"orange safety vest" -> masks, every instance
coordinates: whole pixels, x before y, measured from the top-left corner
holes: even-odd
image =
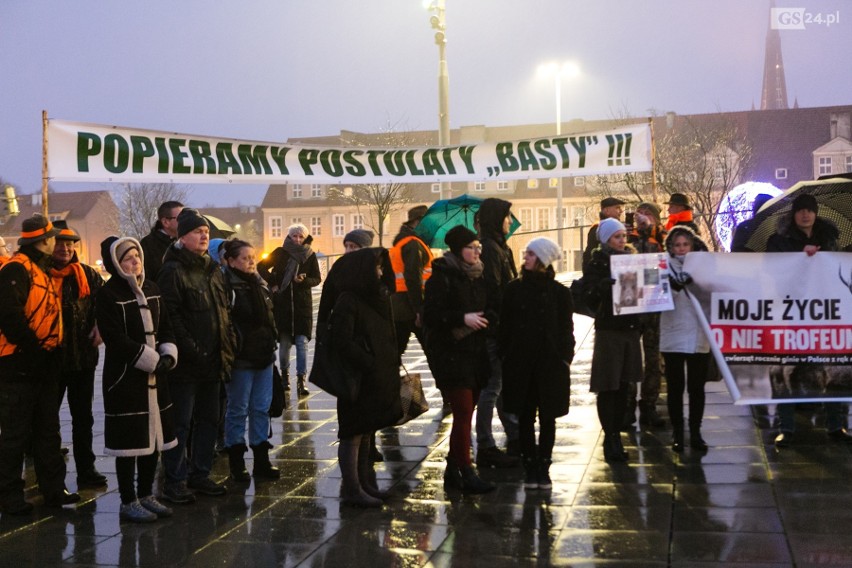
[[[17,253],[7,263],[16,262],[22,264],[29,274],[30,278],[30,290],[24,306],[24,312],[29,326],[37,336],[42,349],[50,351],[55,349],[61,345],[62,337],[61,305],[50,277],[33,263],[25,254]],[[0,331],[0,358],[14,353],[17,346],[9,341],[5,334]]]
[[[402,248],[408,243],[413,240],[418,242],[427,253],[427,261],[422,271],[422,278],[424,288],[425,282],[431,277],[433,256],[430,248],[421,240],[415,236],[408,236],[397,242],[393,247],[389,249],[389,255],[392,267],[394,272],[396,284],[396,293],[407,292],[407,286],[405,281],[404,272],[405,267],[402,257]]]

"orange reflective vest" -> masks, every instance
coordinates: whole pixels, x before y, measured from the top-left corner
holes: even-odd
[[[425,282],[431,277],[433,256],[429,247],[421,240],[415,236],[408,236],[397,242],[389,251],[389,256],[395,277],[397,293],[408,291],[404,275],[405,267],[402,256],[402,249],[405,245],[413,240],[418,242],[427,255],[427,261],[422,270],[422,280],[424,288]]]
[[[23,265],[29,274],[30,288],[24,307],[24,313],[29,326],[37,336],[42,349],[52,351],[62,344],[62,333],[61,306],[50,277],[33,263],[28,256],[22,253],[16,253],[7,263],[17,262]],[[5,334],[0,331],[0,358],[14,353],[17,346],[9,341]]]

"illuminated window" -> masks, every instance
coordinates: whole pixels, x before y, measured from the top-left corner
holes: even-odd
[[[527,188],[530,189],[535,189],[539,187],[539,180],[537,179],[531,179],[527,180]]]

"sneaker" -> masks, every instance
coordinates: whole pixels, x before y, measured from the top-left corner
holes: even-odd
[[[79,473],[77,477],[77,484],[78,488],[96,488],[105,487],[107,484],[107,478],[99,472],[93,467],[90,470]]]
[[[162,492],[161,498],[175,504],[190,504],[195,503],[196,499],[195,495],[182,484],[178,483],[175,484],[165,485]]]
[[[489,467],[504,468],[515,467],[519,462],[519,458],[507,455],[495,446],[487,448],[477,450],[476,462],[479,467]]]
[[[155,514],[159,518],[165,518],[173,516],[173,510],[159,502],[152,494],[139,499],[138,502],[147,510]]]
[[[188,483],[188,488],[204,495],[213,496],[221,496],[226,495],[227,491],[224,485],[215,482],[208,477],[190,479]]]
[[[138,500],[135,500],[127,504],[122,503],[120,506],[119,516],[121,520],[137,523],[147,523],[156,521],[159,516],[143,507]]]

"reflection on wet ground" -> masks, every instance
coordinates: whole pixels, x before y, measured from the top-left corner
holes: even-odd
[[[281,480],[231,488],[226,498],[200,497],[196,505],[175,507],[175,516],[149,525],[119,524],[119,502],[112,458],[103,457],[102,403],[96,398],[95,443],[99,469],[110,477],[108,491],[83,490],[84,503],[60,512],[39,506],[31,463],[25,475],[37,510],[27,518],[0,516],[0,566],[407,566],[463,567],[542,566],[744,566],[753,567],[852,566],[852,542],[846,534],[852,523],[852,455],[850,448],[826,442],[823,429],[803,422],[794,445],[779,453],[772,447],[774,408],[753,417],[751,408],[734,406],[722,383],[709,383],[704,437],[713,448],[705,455],[688,451],[677,457],[669,450],[670,436],[667,430],[630,432],[622,435],[631,457],[627,464],[609,466],[603,461],[593,396],[587,390],[593,332],[587,318],[577,318],[578,355],[573,366],[572,409],[558,424],[552,491],[523,491],[521,470],[486,470],[481,474],[498,485],[498,491],[484,496],[467,496],[443,490],[442,477],[450,424],[421,352],[414,343],[404,359],[408,370],[421,372],[432,409],[414,422],[380,433],[379,446],[387,461],[376,466],[380,486],[394,496],[381,510],[357,510],[340,507],[334,399],[314,387],[308,399],[292,397],[282,419],[273,421],[273,460],[283,473]],[[62,409],[62,435],[67,444],[72,429],[66,406]],[[224,456],[217,460],[212,476],[225,480],[228,465]],[[74,490],[73,460],[69,460],[68,485]]]

